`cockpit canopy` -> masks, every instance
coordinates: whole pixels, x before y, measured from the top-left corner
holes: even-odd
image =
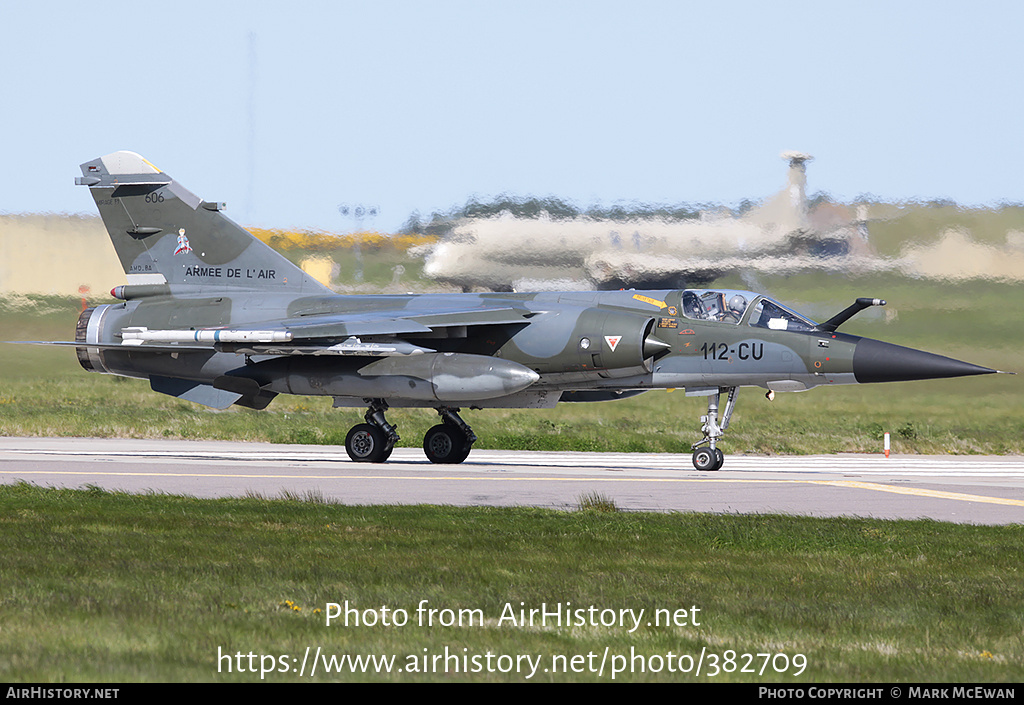
[[[809,331],[817,329],[817,324],[810,319],[767,297],[750,291],[723,289],[689,290],[683,290],[682,301],[682,312],[685,317],[697,320],[714,321],[738,325],[745,320],[747,325],[774,330]]]

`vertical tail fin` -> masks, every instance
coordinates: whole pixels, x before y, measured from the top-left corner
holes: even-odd
[[[223,214],[224,204],[203,201],[135,152],[121,151],[81,164],[83,176],[76,179],[76,184],[89,187],[130,284],[169,284],[172,291],[185,285],[189,291],[200,292],[224,287],[316,295],[333,293],[271,248],[254,237]]]

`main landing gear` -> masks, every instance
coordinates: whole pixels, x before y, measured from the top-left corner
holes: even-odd
[[[366,399],[370,406],[364,417],[365,423],[354,426],[347,435],[345,444],[347,452],[352,461],[378,463],[385,462],[391,454],[395,444],[400,438],[394,425],[388,423],[384,415],[389,406],[383,399]]]
[[[692,459],[695,469],[702,471],[718,471],[724,463],[724,454],[717,446],[718,441],[722,439],[727,428],[735,405],[737,387],[723,387],[709,397],[707,416],[701,416],[703,439],[692,445],[693,453]],[[721,392],[727,392],[728,395],[720,426],[718,422],[718,411]]]
[[[346,436],[346,451],[353,461],[360,462],[383,463],[389,458],[396,442],[400,439],[396,427],[386,420],[385,413],[390,406],[382,399],[366,399],[370,406],[364,417],[366,423],[355,425]],[[427,458],[433,463],[450,464],[461,463],[467,458],[473,444],[477,439],[472,430],[458,414],[459,408],[437,407],[442,423],[433,427],[425,434],[423,446]]]
[[[442,423],[431,428],[425,435],[423,445],[424,451],[428,459],[433,463],[448,464],[457,464],[463,462],[467,457],[473,444],[477,439],[471,428],[458,416],[459,408],[438,407],[437,410],[442,419]]]

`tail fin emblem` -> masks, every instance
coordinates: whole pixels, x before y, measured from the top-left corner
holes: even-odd
[[[175,255],[192,252],[192,250],[185,232],[184,228],[179,230],[179,234],[177,238],[177,246],[173,254]]]

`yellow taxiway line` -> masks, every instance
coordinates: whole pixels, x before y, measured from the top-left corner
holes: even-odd
[[[880,483],[837,480],[717,478],[587,477],[558,477],[479,475],[448,476],[444,475],[316,475],[217,473],[77,471],[17,471],[10,473],[18,476],[47,475],[73,475],[128,477],[161,477],[241,479],[334,480],[460,481],[521,482],[525,481],[560,482],[589,482],[713,483],[794,484],[813,484],[885,492],[923,497],[1024,507],[1024,500],[1020,500],[963,493],[910,487],[899,487]]]

